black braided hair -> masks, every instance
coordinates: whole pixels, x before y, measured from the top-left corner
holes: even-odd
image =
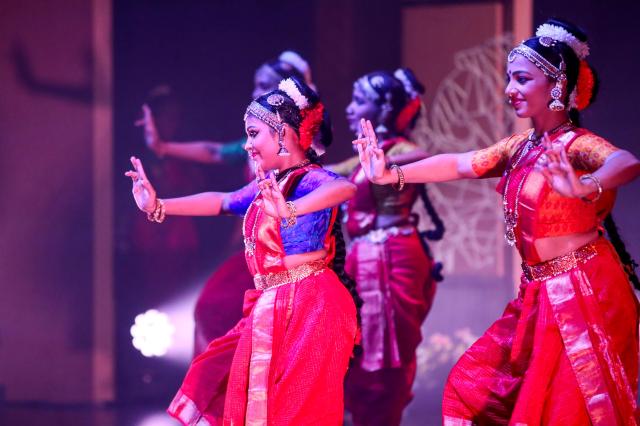
[[[392,134],[396,134],[395,122],[398,115],[410,99],[405,91],[403,84],[391,73],[387,71],[374,71],[363,76],[356,81],[353,85],[359,85],[361,79],[366,79],[369,83],[371,87],[379,97],[373,102],[380,107],[388,106],[390,109],[384,118],[385,123],[374,123],[374,126],[381,124],[385,125],[389,129]]]
[[[604,224],[608,237],[615,249],[623,265],[624,269],[635,289],[640,290],[640,280],[635,270],[638,266],[638,265],[628,252],[624,243],[620,235],[617,227],[611,214],[608,214],[604,220]]]
[[[446,229],[443,222],[432,203],[428,195],[426,185],[417,185],[417,190],[419,195],[430,218],[434,225],[433,229],[420,232],[420,240],[424,250],[430,258],[433,258],[431,250],[428,241],[437,241],[442,239]],[[443,280],[442,270],[443,266],[441,262],[435,262],[431,272],[432,277],[438,282]]]
[[[356,309],[358,329],[361,324],[361,317],[360,313],[363,302],[358,293],[355,280],[345,271],[346,253],[346,247],[342,231],[343,211],[341,207],[338,207],[336,216],[331,233],[335,239],[335,253],[332,268],[340,280],[352,296]],[[362,347],[360,343],[356,343],[353,350],[354,358],[362,354]],[[355,358],[350,359],[353,363]]]
[[[303,119],[300,109],[296,105],[294,101],[283,91],[279,89],[275,89],[258,97],[255,101],[260,104],[268,110],[279,115],[284,123],[288,124],[295,132],[300,137],[299,129]],[[316,138],[323,146],[328,147],[332,143],[333,137],[329,115],[325,107],[323,111],[323,119],[317,134]],[[309,103],[309,108],[313,108],[321,101],[319,95],[302,80],[294,76],[290,78],[295,84],[302,95],[306,97]],[[275,106],[268,103],[267,100],[272,94],[278,94],[284,97],[284,101],[280,106]]]
[[[355,280],[345,272],[346,251],[346,247],[343,235],[342,228],[343,211],[339,206],[337,209],[337,214],[331,232],[335,239],[335,256],[333,262],[333,270],[350,293],[353,299],[357,309],[358,324],[360,324],[360,309],[363,304],[363,302],[358,293]]]

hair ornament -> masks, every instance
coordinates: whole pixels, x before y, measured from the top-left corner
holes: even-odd
[[[285,101],[284,97],[281,95],[276,93],[269,96],[268,96],[266,100],[268,104],[273,106],[276,107],[281,106]]]
[[[415,98],[411,99],[399,113],[395,121],[396,130],[402,133],[408,130],[415,117],[419,114],[422,107],[422,102],[420,98],[416,96]]]
[[[546,23],[541,25],[537,28],[536,35],[542,45],[548,47],[553,46],[555,41],[563,42],[571,48],[580,60],[584,60],[589,54],[589,45],[585,42],[581,41],[563,27]]]
[[[384,78],[380,75],[376,75],[370,78],[370,84],[376,89],[382,89],[384,86],[384,82],[385,82]]]
[[[580,60],[578,76],[576,85],[570,96],[570,103],[569,101],[570,108],[581,111],[587,108],[592,101],[595,84],[595,77],[592,69],[585,60]]]
[[[300,134],[299,142],[302,148],[306,150],[312,147],[315,137],[321,126],[323,121],[324,105],[319,101],[314,107],[306,109],[301,112],[302,119],[299,130],[299,136]]]
[[[281,81],[279,84],[278,88],[289,96],[294,102],[300,111],[306,109],[309,105],[309,101],[301,92],[293,80],[289,78]]]
[[[536,51],[522,42],[521,44],[512,49],[508,56],[508,61],[513,62],[518,54],[524,57],[535,65],[547,76],[557,80],[564,74],[564,61],[562,61],[559,68],[554,65]]]
[[[357,80],[354,84],[354,88],[359,88],[363,93],[368,100],[375,102],[379,100],[380,95],[373,85],[369,78],[365,75]]]
[[[401,82],[403,86],[405,91],[409,96],[412,100],[420,96],[420,92],[416,91],[403,69],[400,68],[395,71],[393,75]]]
[[[245,122],[250,114],[262,121],[277,132],[279,149],[278,154],[280,156],[288,156],[289,153],[284,144],[284,138],[285,126],[278,112],[274,113],[256,101],[252,101],[248,107],[245,114]],[[267,103],[273,106],[278,106],[273,104],[269,101],[270,99],[274,102],[277,102],[281,100],[284,102],[282,95],[274,94],[267,97]],[[282,98],[278,100],[276,97]]]

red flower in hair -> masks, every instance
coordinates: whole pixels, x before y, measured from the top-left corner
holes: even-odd
[[[313,139],[321,125],[323,118],[324,105],[320,102],[319,102],[312,108],[305,109],[301,111],[302,119],[299,130],[300,136],[300,144],[305,151],[312,145]]]
[[[421,103],[419,96],[417,96],[409,101],[405,106],[400,112],[397,117],[395,121],[396,131],[402,133],[408,128],[412,121],[420,111]]]
[[[581,111],[588,107],[591,102],[595,85],[595,78],[592,70],[585,60],[580,60],[579,70],[576,88],[576,101],[577,109]]]

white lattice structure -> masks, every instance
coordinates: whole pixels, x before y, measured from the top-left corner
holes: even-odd
[[[447,152],[462,152],[487,147],[510,134],[514,120],[513,112],[507,109],[504,93],[505,77],[504,67],[506,55],[512,44],[510,36],[502,36],[488,41],[479,46],[461,51],[454,56],[454,67],[438,87],[423,124],[414,130],[412,139],[421,144],[432,154]],[[431,199],[447,228],[444,239],[438,243],[433,243],[436,258],[444,263],[445,272],[474,273],[484,271],[501,275],[503,271],[502,213],[498,195],[495,191],[496,179],[483,180],[466,180],[448,183],[430,184],[428,189]],[[415,206],[421,217],[421,223],[430,223],[419,201]]]

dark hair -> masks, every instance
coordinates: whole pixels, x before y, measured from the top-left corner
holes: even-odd
[[[301,81],[305,81],[305,77],[299,70],[289,63],[279,59],[275,59],[267,62],[264,64],[273,70],[280,78],[282,80],[289,78],[295,78]]]
[[[411,97],[413,92],[422,96],[425,92],[425,86],[420,82],[414,72],[410,68],[406,67],[401,67],[394,72],[394,76],[402,83],[406,93]],[[403,74],[406,80],[397,77],[398,72]]]
[[[356,85],[362,79],[367,79],[370,85],[378,96],[374,101],[378,106],[383,107],[388,106],[389,110],[387,115],[384,119],[385,123],[376,123],[383,124],[394,133],[398,133],[398,129],[395,128],[395,122],[398,115],[406,105],[410,99],[406,92],[402,83],[390,73],[386,71],[375,71],[365,75],[356,81]]]
[[[611,214],[608,214],[603,222],[609,239],[616,251],[622,263],[629,280],[635,289],[640,290],[640,281],[635,270],[638,265],[628,252]]]
[[[557,42],[549,46],[543,45],[540,41],[540,37],[532,37],[522,43],[526,45],[541,55],[558,69],[563,61],[565,65],[565,72],[567,79],[565,98],[563,102],[567,105],[571,93],[577,85],[581,62],[576,53],[569,45],[563,42]],[[586,34],[582,29],[571,23],[565,20],[557,18],[552,18],[545,21],[545,24],[557,26],[564,29],[582,42],[587,42],[588,38]],[[594,77],[594,86],[590,95],[590,100],[589,104],[593,103],[596,97],[599,86],[599,82],[595,70],[589,65],[588,65]],[[579,126],[579,112],[575,109],[571,109],[569,112],[570,117],[575,124]]]
[[[420,241],[425,252],[432,260],[433,258],[432,253],[428,241],[438,241],[442,239],[446,229],[443,222],[432,203],[428,194],[426,185],[417,185],[417,190],[419,195],[423,202],[425,209],[431,220],[435,228],[420,232]],[[432,278],[438,282],[443,280],[442,270],[443,266],[441,262],[434,262],[431,273]]]
[[[406,93],[408,101],[398,115],[395,121],[396,126],[399,133],[407,133],[414,129],[424,107],[419,97],[425,93],[425,88],[411,69],[406,67],[402,67],[397,69],[394,73],[394,77],[400,81]]]
[[[296,77],[290,77],[302,95],[308,99],[308,106],[303,111],[299,109],[292,98],[279,88],[260,96],[255,101],[268,110],[279,115],[283,122],[287,124],[294,129],[299,137],[301,125],[305,116],[305,111],[313,110],[321,102],[317,93],[312,89],[302,80]],[[325,108],[322,112],[322,119],[318,127],[315,131],[314,137],[323,145],[327,147],[332,143],[333,137],[330,118]],[[275,94],[281,95],[285,100],[280,106],[271,105],[268,101],[269,97]],[[318,159],[314,152],[310,149],[306,154],[313,160]]]
[[[360,310],[363,304],[363,300],[359,296],[355,280],[345,272],[346,252],[346,248],[342,228],[343,211],[340,205],[337,209],[337,214],[331,232],[335,239],[335,254],[332,267],[334,271],[353,298],[357,312],[357,322],[359,326],[361,323]],[[357,355],[361,348],[357,345],[354,351]]]

